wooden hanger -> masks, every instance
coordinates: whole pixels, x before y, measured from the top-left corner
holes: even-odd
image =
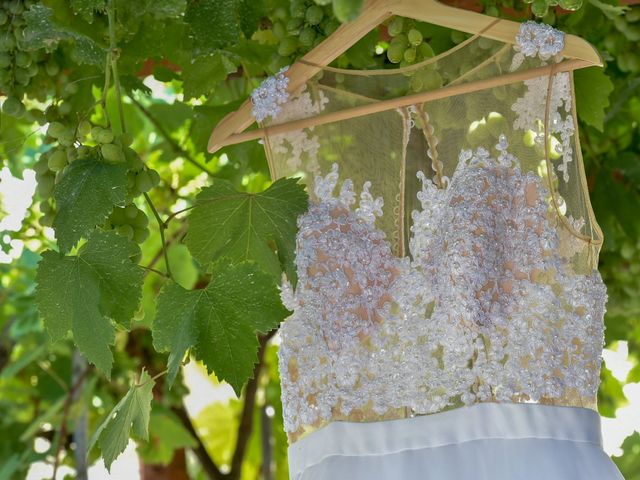
[[[321,66],[326,66],[373,29],[392,16],[401,16],[473,34],[481,33],[484,37],[510,44],[514,43],[521,24],[507,19],[498,19],[482,14],[449,6],[434,0],[365,0],[360,16],[351,22],[342,25],[315,48],[308,52],[302,59],[306,63],[296,62],[285,72],[289,79],[288,92],[294,92],[317,73]],[[252,104],[249,98],[235,111],[224,117],[212,131],[208,144],[208,150],[211,154],[225,146],[264,136],[264,132],[244,132],[255,120],[252,114]],[[563,56],[573,60],[568,63],[568,69],[573,69],[591,66],[603,66],[602,60],[596,49],[585,40],[574,35],[566,34]],[[424,92],[424,94],[434,94],[434,92]]]

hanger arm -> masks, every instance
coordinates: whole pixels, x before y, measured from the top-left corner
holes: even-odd
[[[319,45],[306,54],[303,59],[311,63],[319,65],[327,65],[385,20],[392,15],[387,6],[388,0],[368,0],[363,7],[362,13],[353,21],[342,25]],[[252,115],[252,107],[251,100],[247,99],[238,109],[224,117],[213,130],[208,143],[208,152],[213,153],[224,145],[224,140],[235,133],[240,133],[250,126],[255,120]],[[296,91],[310,78],[317,73],[319,69],[310,65],[298,62],[291,65],[286,75],[289,79],[288,92]]]
[[[486,15],[445,5],[435,0],[365,0],[361,14],[353,21],[342,25],[320,44],[305,55],[303,59],[312,64],[326,66],[378,25],[391,16],[396,15],[415,19],[476,35],[497,19]],[[224,117],[212,131],[208,144],[208,152],[213,153],[228,144],[227,140],[233,135],[244,131],[254,123],[251,100],[247,99],[238,109]],[[581,60],[590,65],[602,66],[602,60],[595,48],[582,38],[566,34],[563,54],[567,57]],[[514,43],[521,24],[510,20],[502,19],[482,34],[486,37],[506,43]],[[310,78],[318,72],[319,68],[305,63],[297,62],[292,65],[286,73],[289,80],[288,92],[296,91]]]
[[[393,15],[408,17],[421,21],[473,34],[478,33],[493,17],[468,10],[464,10],[447,5],[435,0],[390,0],[390,10]],[[602,58],[596,49],[588,42],[582,38],[569,34],[565,34],[565,46],[562,53],[564,57],[582,60],[594,66],[603,66]],[[504,42],[513,44],[520,27],[521,23],[505,19],[501,19],[498,23],[482,34],[485,37]]]

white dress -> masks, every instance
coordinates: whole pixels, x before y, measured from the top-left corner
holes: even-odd
[[[301,176],[310,194],[309,210],[299,217],[295,259],[296,275],[282,276],[282,299],[292,314],[282,325],[279,356],[285,426],[290,441],[289,458],[291,480],[445,480],[611,480],[623,478],[603,450],[596,402],[603,342],[603,319],[608,293],[596,266],[603,237],[590,205],[579,146],[571,72],[556,71],[492,88],[476,88],[476,81],[562,62],[563,34],[549,27],[527,21],[519,32],[515,47],[476,36],[442,55],[398,71],[352,71],[328,68],[289,96],[284,72],[266,82],[253,96],[255,116],[267,126],[424,91],[447,92],[446,88],[466,83],[469,91],[378,112],[268,136],[265,141],[272,177]]]

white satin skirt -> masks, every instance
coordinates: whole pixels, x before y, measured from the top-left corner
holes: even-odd
[[[615,480],[624,479],[615,465],[602,448],[600,415],[591,409],[533,404],[495,403],[481,403],[435,414],[402,419],[367,423],[349,422],[334,422],[302,438],[289,447],[290,479],[295,480]]]

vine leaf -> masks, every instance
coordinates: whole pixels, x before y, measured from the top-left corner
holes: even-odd
[[[89,158],[82,160],[77,160],[68,166],[62,178],[55,188],[54,195],[58,209],[53,225],[61,252],[68,252],[82,236],[86,234],[105,221],[115,205],[124,206],[126,194],[127,170],[126,164],[107,164],[100,161],[96,158]]]
[[[227,180],[215,179],[213,184],[200,192],[196,199],[196,204],[189,217],[189,232],[185,238],[185,242],[195,259],[205,265],[224,255],[234,262],[249,260],[255,261],[261,269],[278,279],[283,269],[294,285],[296,278],[294,261],[295,253],[295,237],[297,230],[297,217],[307,209],[308,203],[307,195],[297,178],[283,178],[278,180],[262,193],[254,194],[239,192]]]
[[[157,316],[153,326],[154,347],[159,351],[169,351],[168,380],[170,384],[174,381],[183,358],[188,349],[222,380],[227,381],[239,397],[243,385],[251,377],[257,358],[258,343],[256,332],[266,333],[276,327],[290,312],[283,307],[279,297],[279,292],[272,277],[261,271],[253,261],[233,265],[225,257],[214,264],[212,270],[212,280],[204,290],[188,290],[173,282],[168,283],[159,295]]]
[[[151,410],[152,392],[155,382],[143,369],[138,383],[130,387],[127,393],[118,403],[108,415],[92,436],[87,452],[88,453],[98,441],[107,470],[109,470],[113,462],[125,449],[129,441],[132,426],[134,435],[143,440],[148,440],[149,434],[149,421]]]
[[[216,86],[220,82],[226,79],[227,75],[237,71],[237,67],[231,62],[227,56],[218,51],[210,55],[198,57],[186,65],[183,70],[183,87],[185,99],[197,98],[203,95],[209,94]]]
[[[54,341],[63,338],[70,329],[76,344],[89,361],[109,377],[114,359],[109,346],[114,343],[115,329],[111,319],[126,328],[138,307],[142,290],[143,270],[129,258],[137,253],[138,246],[113,232],[105,232],[97,230],[81,248],[77,256],[65,256],[50,250],[43,253],[36,277],[37,286],[36,301],[46,327]]]
[[[54,14],[53,9],[39,3],[35,3],[25,11],[24,16],[26,23],[21,45],[25,50],[35,50],[44,49],[49,52],[54,50],[60,42],[70,42],[73,46],[71,50],[71,55],[74,61],[81,64],[100,65],[104,61],[106,50],[89,37],[71,28],[57,25],[53,20]]]
[[[577,112],[581,120],[590,125],[602,131],[606,108],[610,106],[609,97],[614,88],[613,84],[602,68],[596,67],[588,67],[590,68],[579,69],[574,72],[575,91]],[[599,92],[595,96],[593,92]]]
[[[236,0],[204,0],[196,2],[189,2],[185,14],[185,20],[190,27],[194,45],[194,52],[198,55],[212,53],[216,50],[225,46],[236,43],[240,37],[240,28],[238,22],[238,18],[240,3]],[[216,25],[215,29],[211,29],[211,25]]]

